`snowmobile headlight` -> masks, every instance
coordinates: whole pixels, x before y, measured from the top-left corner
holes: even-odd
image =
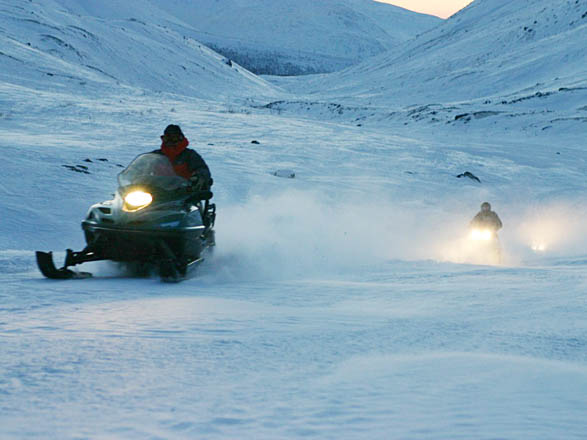
[[[531,247],[534,252],[544,252],[547,250],[547,246],[545,243],[541,242],[534,242]]]
[[[473,229],[471,232],[471,239],[477,241],[487,241],[492,239],[492,231],[488,229]]]
[[[123,210],[127,212],[132,212],[137,211],[146,207],[151,203],[153,199],[151,194],[143,191],[137,190],[129,193],[124,197],[124,201]]]

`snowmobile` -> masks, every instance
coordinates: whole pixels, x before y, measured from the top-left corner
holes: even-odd
[[[178,281],[187,276],[191,269],[204,259],[204,254],[210,254],[215,244],[214,224],[216,215],[216,205],[209,202],[213,195],[211,191],[198,187],[189,180],[177,175],[167,157],[156,153],[146,153],[135,158],[127,168],[118,175],[118,188],[113,199],[91,206],[81,225],[85,235],[86,247],[78,252],[67,249],[64,266],[58,269],[53,262],[52,252],[36,252],[37,264],[43,275],[52,279],[84,278],[92,275],[86,272],[74,272],[69,267],[92,261],[109,260],[142,268],[145,273],[155,269],[163,281]]]

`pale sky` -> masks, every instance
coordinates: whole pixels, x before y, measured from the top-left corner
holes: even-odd
[[[375,0],[388,3],[407,9],[414,11],[438,16],[442,18],[447,18],[472,2],[474,0]]]

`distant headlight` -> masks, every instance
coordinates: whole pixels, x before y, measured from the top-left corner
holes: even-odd
[[[486,241],[491,240],[493,235],[491,230],[487,229],[473,229],[471,232],[471,239],[477,241]]]
[[[137,211],[146,207],[151,203],[153,199],[151,194],[143,191],[134,191],[129,193],[124,197],[124,201],[123,210],[127,212],[132,212]]]
[[[547,250],[547,246],[545,243],[539,242],[537,243],[535,243],[531,246],[533,251],[536,252],[544,252]]]

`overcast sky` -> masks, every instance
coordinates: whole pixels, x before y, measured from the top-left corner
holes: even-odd
[[[376,0],[383,2],[392,4],[414,11],[438,16],[444,18],[448,17],[472,2],[472,0]]]

